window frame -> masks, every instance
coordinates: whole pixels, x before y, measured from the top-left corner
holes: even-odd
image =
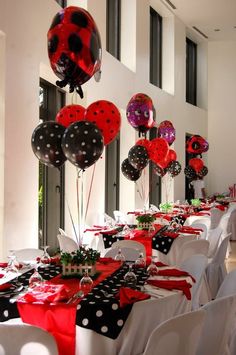
[[[55,0],[58,4],[60,6],[63,8],[66,8],[67,6],[67,0]]]
[[[151,7],[150,8],[150,42],[149,65],[149,79],[150,83],[160,88],[162,88],[162,47],[163,43],[162,32],[163,34],[162,18],[158,12]]]

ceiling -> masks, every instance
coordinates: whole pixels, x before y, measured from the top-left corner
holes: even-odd
[[[169,1],[177,8],[171,11],[180,18],[187,26],[191,28],[194,26],[207,36],[209,41],[228,40],[236,40],[236,0],[162,0],[163,4]],[[170,5],[166,5],[171,9]],[[204,38],[201,34],[199,35]]]

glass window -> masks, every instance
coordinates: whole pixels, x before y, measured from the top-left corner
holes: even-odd
[[[162,88],[162,18],[154,9],[150,7],[150,83],[160,88]]]
[[[197,105],[197,44],[192,41],[188,38],[186,38],[186,102],[191,103],[189,104]]]
[[[67,0],[56,0],[57,3],[63,8],[67,7]]]
[[[106,39],[106,48],[109,53],[119,60],[120,60],[120,30],[121,8],[121,0],[107,0],[106,4],[107,8],[106,13],[107,22]]]

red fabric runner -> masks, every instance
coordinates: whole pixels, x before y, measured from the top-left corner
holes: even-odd
[[[59,355],[75,355],[75,339],[76,335],[75,326],[77,304],[81,301],[78,299],[74,302],[70,304],[62,303],[64,302],[50,303],[48,302],[34,303],[30,300],[31,303],[27,302],[27,297],[30,297],[30,292],[18,300],[17,304],[18,310],[23,321],[23,322],[38,326],[51,333],[55,338],[57,342],[59,353]],[[94,287],[103,280],[117,270],[120,266],[120,262],[114,261],[108,265],[97,263],[96,266],[97,271],[101,273],[99,277],[94,281],[93,286]],[[68,295],[69,299],[74,294],[78,292],[80,288],[78,279],[62,279],[59,275],[47,282],[47,284],[60,284],[65,286],[69,290]]]

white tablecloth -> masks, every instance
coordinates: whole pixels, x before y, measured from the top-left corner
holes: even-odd
[[[76,355],[137,355],[143,352],[148,339],[153,329],[162,322],[176,315],[187,312],[191,310],[191,301],[188,301],[182,292],[169,291],[161,289],[161,290],[156,291],[164,296],[159,298],[152,298],[148,300],[135,303],[129,316],[118,338],[114,340],[87,329],[77,326],[76,329]]]

